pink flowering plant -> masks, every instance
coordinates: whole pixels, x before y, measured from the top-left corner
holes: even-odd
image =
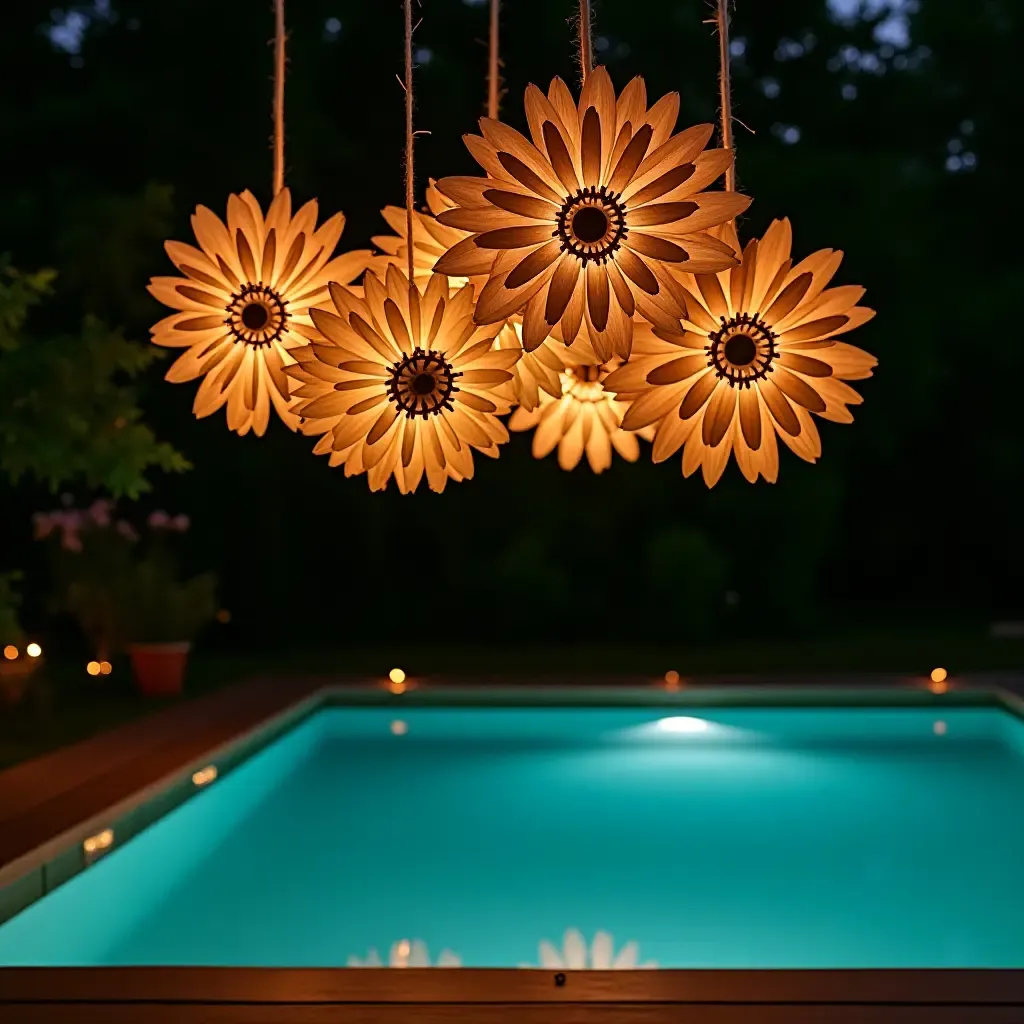
[[[178,569],[176,544],[191,526],[187,515],[153,511],[138,528],[127,518],[119,516],[113,502],[101,499],[84,509],[76,509],[66,498],[61,508],[34,516],[35,536],[49,545],[58,605],[75,617],[99,656],[109,656],[133,643],[190,641],[216,611],[215,578],[208,573],[182,580]]]

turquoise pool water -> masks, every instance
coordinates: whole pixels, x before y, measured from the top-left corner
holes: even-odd
[[[343,966],[376,950],[384,963],[457,962],[467,966],[650,964],[672,968],[1024,967],[1024,724],[1003,711],[984,709],[458,709],[409,707],[402,710],[326,708],[98,863],[0,927],[0,965],[194,965]]]

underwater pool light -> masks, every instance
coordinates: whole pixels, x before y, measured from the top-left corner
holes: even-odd
[[[658,720],[656,724],[659,730],[670,733],[691,734],[706,732],[710,727],[708,722],[702,719],[688,716],[670,716]]]

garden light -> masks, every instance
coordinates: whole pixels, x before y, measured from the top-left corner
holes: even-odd
[[[41,646],[37,643],[32,642],[26,647],[26,654],[31,658],[37,658],[41,656],[42,652]]]

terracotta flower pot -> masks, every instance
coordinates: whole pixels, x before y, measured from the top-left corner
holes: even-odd
[[[172,643],[138,643],[129,645],[128,651],[132,667],[134,680],[140,692],[147,696],[174,696],[182,692],[186,666],[191,643],[185,641]]]

